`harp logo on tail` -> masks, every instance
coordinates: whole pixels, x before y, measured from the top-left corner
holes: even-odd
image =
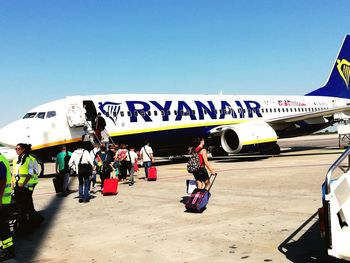
[[[117,120],[119,112],[120,112],[120,107],[121,103],[110,102],[109,101],[102,103],[103,102],[99,102],[99,108],[102,113],[103,114],[107,117],[112,120],[115,125],[116,125]]]
[[[343,79],[346,85],[347,89],[349,89],[350,70],[350,62],[344,59],[337,59],[337,68],[340,75]]]

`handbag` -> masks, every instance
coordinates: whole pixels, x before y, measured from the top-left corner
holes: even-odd
[[[88,163],[81,163],[83,155],[84,155],[85,150],[84,150],[81,157],[79,162],[78,165],[78,174],[84,176],[90,176],[92,173],[92,165]]]

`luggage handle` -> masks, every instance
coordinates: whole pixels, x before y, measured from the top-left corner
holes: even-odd
[[[214,177],[213,180],[212,180],[209,188],[208,191],[209,192],[217,176],[217,173],[213,174],[211,174],[209,180],[213,177]]]

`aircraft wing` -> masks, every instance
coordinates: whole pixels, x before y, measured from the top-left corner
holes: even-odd
[[[329,117],[333,115],[334,114],[344,112],[350,112],[350,105],[346,105],[348,106],[340,106],[325,110],[323,110],[315,112],[310,112],[297,114],[290,116],[275,118],[266,120],[266,122],[270,124],[285,123],[291,123],[300,121],[305,120],[309,120],[322,117]]]

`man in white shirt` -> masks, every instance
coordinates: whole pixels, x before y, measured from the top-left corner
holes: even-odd
[[[150,144],[147,140],[145,143],[145,146],[142,147],[140,151],[141,160],[142,160],[144,168],[145,168],[145,180],[149,179],[148,178],[148,168],[151,167],[152,163],[153,162],[154,162],[153,154],[153,150],[152,149],[149,145]]]
[[[70,168],[71,167],[74,166],[76,171],[78,175],[79,183],[79,201],[80,203],[85,202],[89,202],[90,197],[89,196],[90,185],[89,182],[89,178],[92,174],[94,164],[92,159],[91,156],[87,150],[80,148],[78,149],[77,149],[73,152],[68,164]]]

